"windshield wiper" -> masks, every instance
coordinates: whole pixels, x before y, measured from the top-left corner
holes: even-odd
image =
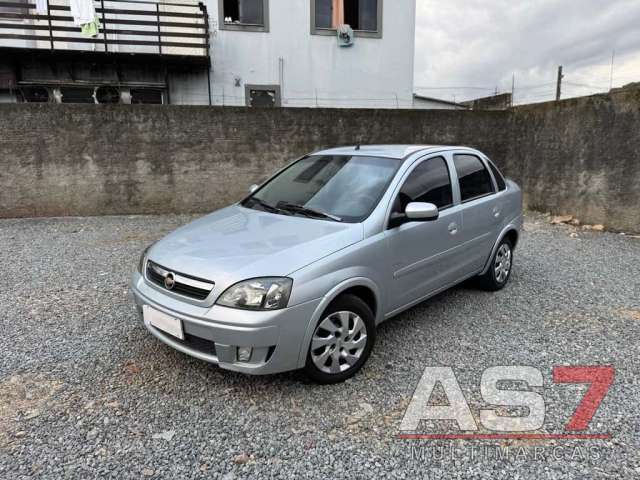
[[[325,218],[333,220],[333,221],[342,222],[342,218],[319,210],[317,210],[300,205],[287,202],[278,202],[278,208],[294,212],[303,214],[309,216],[319,218]]]
[[[286,212],[282,209],[271,205],[264,201],[256,197],[250,197],[248,200],[252,202],[256,203],[262,207],[263,209],[272,213],[279,213],[281,214]]]

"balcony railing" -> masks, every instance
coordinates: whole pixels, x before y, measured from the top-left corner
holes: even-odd
[[[209,20],[206,7],[203,3],[175,3],[134,0],[100,0],[94,2],[97,16],[102,26],[97,37],[87,37],[80,34],[80,27],[73,24],[68,0],[48,0],[46,15],[37,13],[34,0],[27,2],[0,0],[0,47],[35,48],[39,49],[95,51],[111,53],[147,53],[163,55],[181,55],[209,57]]]

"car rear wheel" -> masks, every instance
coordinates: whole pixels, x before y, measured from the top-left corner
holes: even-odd
[[[487,272],[479,277],[479,283],[482,288],[488,291],[496,291],[502,289],[507,283],[510,276],[513,263],[513,247],[509,239],[504,238],[498,246],[489,266]]]
[[[328,384],[341,382],[353,376],[362,366],[370,355],[375,339],[375,327],[374,316],[367,304],[358,297],[348,294],[339,297],[327,307],[316,326],[311,341],[304,370],[308,377],[321,384]]]

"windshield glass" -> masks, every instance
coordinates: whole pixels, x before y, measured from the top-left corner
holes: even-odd
[[[254,208],[269,209],[269,207],[284,208],[290,213],[290,205],[297,205],[338,218],[342,221],[353,223],[362,221],[372,212],[388,186],[401,163],[399,159],[361,156],[330,155],[326,156],[310,156],[297,161],[279,174],[243,202],[244,206]]]

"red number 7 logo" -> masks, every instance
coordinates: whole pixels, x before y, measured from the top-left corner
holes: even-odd
[[[553,383],[584,383],[590,385],[565,428],[565,430],[586,430],[591,420],[608,391],[609,388],[613,382],[615,370],[613,366],[555,366],[553,369]]]

